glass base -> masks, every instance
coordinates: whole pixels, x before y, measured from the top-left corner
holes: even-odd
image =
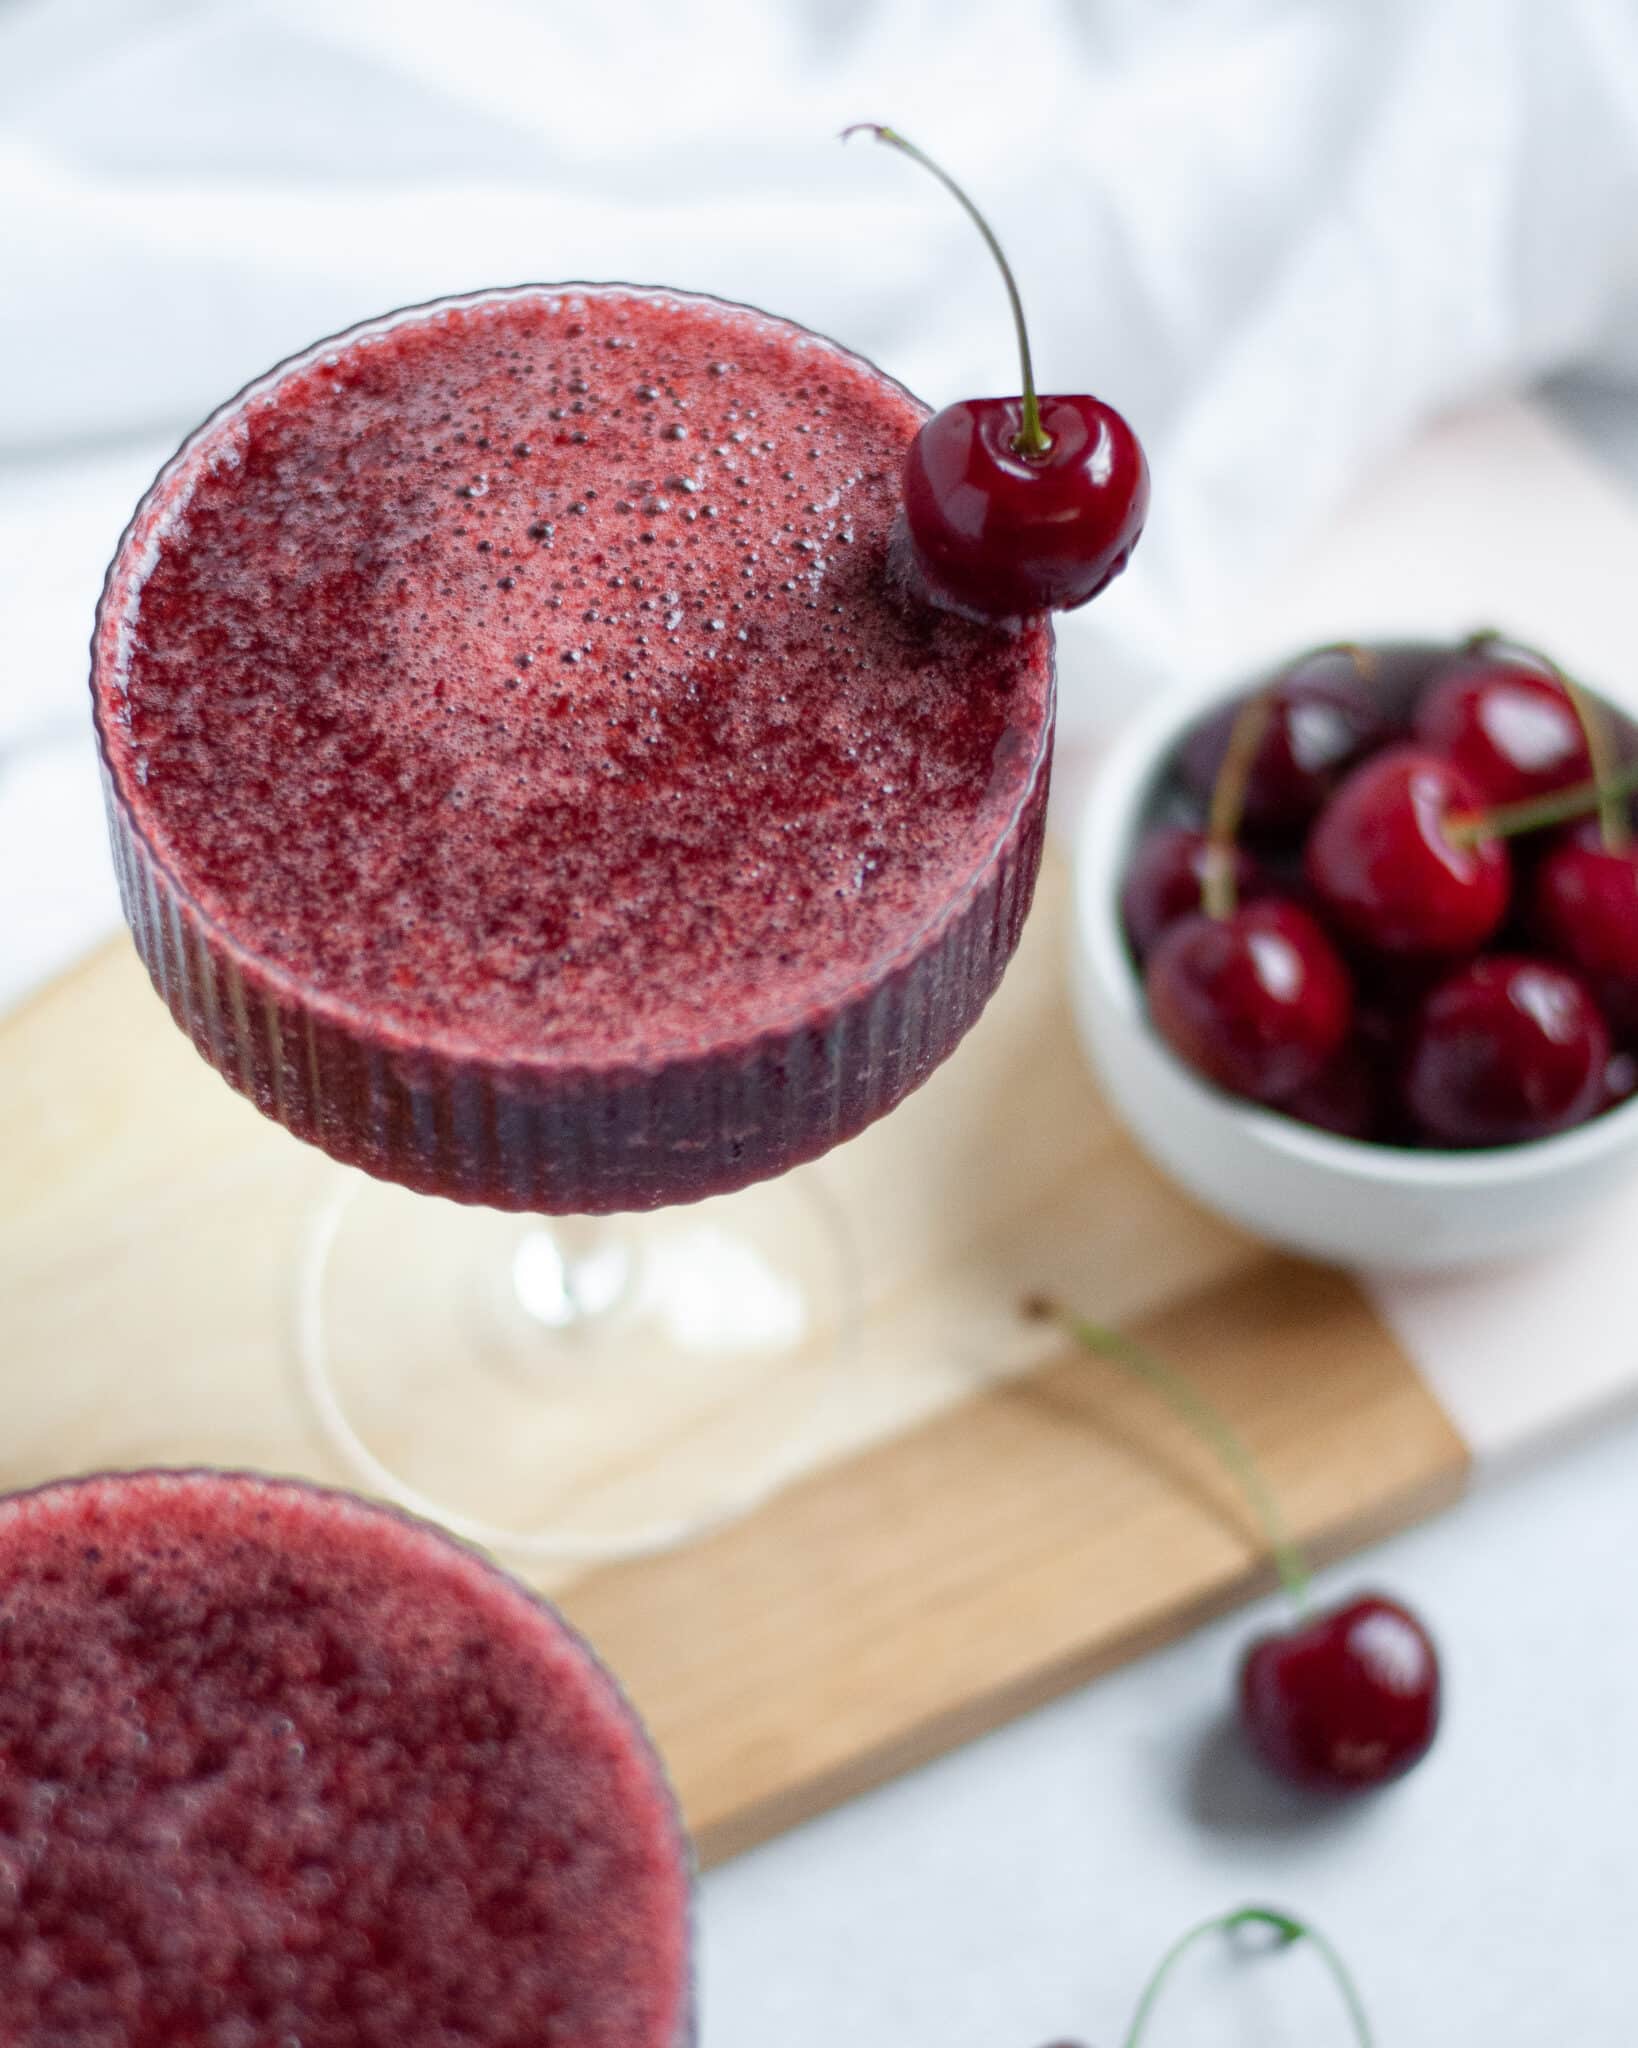
[[[758,1505],[804,1468],[819,1434],[820,1409],[855,1317],[856,1277],[843,1219],[813,1167],[733,1195],[646,1215],[549,1219],[460,1206],[346,1172],[313,1218],[299,1275],[298,1346],[307,1389],[330,1441],[362,1485],[500,1554],[527,1559],[606,1561],[669,1549]]]

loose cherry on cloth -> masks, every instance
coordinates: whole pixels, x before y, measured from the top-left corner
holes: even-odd
[[[1405,1101],[1424,1136],[1447,1147],[1478,1147],[1520,1143],[1569,1128],[1603,1107],[1611,1041],[1607,1024],[1586,984],[1572,971],[1542,957],[1496,953],[1470,962],[1444,979],[1425,1000],[1411,1039],[1404,1078]]]
[[[904,473],[904,517],[910,548],[929,597],[946,608],[995,622],[1009,622],[1045,609],[1074,609],[1097,595],[1125,566],[1144,525],[1149,497],[1148,463],[1135,433],[1116,410],[1088,394],[1037,396],[1021,300],[1010,268],[989,224],[957,183],[922,151],[888,126],[860,122],[843,131],[843,139],[862,131],[909,157],[941,182],[973,220],[1001,271],[1017,331],[1023,387],[1022,396],[958,401],[936,414],[921,427],[907,454]]]
[[[1215,1455],[1237,1482],[1263,1531],[1279,1577],[1298,1614],[1294,1628],[1255,1639],[1243,1659],[1237,1693],[1238,1718],[1254,1751],[1279,1775],[1310,1789],[1350,1795],[1387,1782],[1413,1768],[1432,1746],[1439,1726],[1442,1691],[1439,1657],[1431,1636],[1408,1608],[1379,1594],[1362,1595],[1331,1610],[1312,1612],[1310,1572],[1258,1463],[1233,1426],[1189,1381],[1134,1340],[1041,1298],[1025,1303],[1025,1314],[1054,1321],[1086,1351],[1113,1364],[1160,1398]]]
[[[1441,1691],[1438,1655],[1425,1628],[1404,1606],[1382,1596],[1369,1593],[1290,1632],[1269,1636],[1251,1645],[1241,1666],[1240,1718],[1261,1755],[1283,1777],[1324,1790],[1345,1792],[1381,1784],[1408,1771],[1428,1750],[1437,1727]]]

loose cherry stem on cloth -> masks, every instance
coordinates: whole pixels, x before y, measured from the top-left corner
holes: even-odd
[[[1141,1998],[1125,2040],[1125,2048],[1139,2048],[1143,2034],[1164,1987],[1183,1956],[1202,1940],[1218,1934],[1231,1937],[1251,1928],[1272,1933],[1275,1949],[1283,1949],[1305,1940],[1323,1960],[1335,1982],[1351,2020],[1359,2048],[1373,2048],[1374,2039],[1363,2002],[1351,1976],[1336,1949],[1320,1931],[1291,1914],[1269,1907],[1250,1905],[1203,1922],[1184,1934],[1163,1957]]]

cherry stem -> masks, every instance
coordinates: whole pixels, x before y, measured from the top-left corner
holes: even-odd
[[[1050,453],[1053,443],[1042,424],[1022,303],[1012,270],[990,225],[968,195],[940,165],[891,127],[871,122],[858,122],[841,131],[842,141],[861,131],[895,149],[926,169],[949,191],[976,225],[1001,273],[1009,299],[1020,355],[1022,382],[1022,425],[1012,444],[1015,453],[1036,460]]]
[[[1606,803],[1619,802],[1638,791],[1638,762],[1605,781],[1590,780],[1539,797],[1447,819],[1446,836],[1456,845],[1471,845],[1483,840],[1515,837],[1594,814]]]
[[[1475,653],[1486,648],[1510,649],[1544,666],[1565,691],[1583,731],[1593,780],[1599,794],[1597,806],[1602,841],[1607,851],[1621,851],[1630,842],[1631,834],[1622,796],[1612,787],[1618,777],[1609,723],[1603,709],[1583,684],[1571,676],[1556,659],[1539,648],[1492,629],[1482,629],[1469,637],[1465,649]]]
[[[1208,1920],[1187,1931],[1164,1955],[1143,1994],[1126,2037],[1125,2048],[1137,2048],[1162,1991],[1183,1956],[1201,1941],[1215,1935],[1233,1936],[1253,1928],[1273,1934],[1275,1949],[1286,1949],[1305,1939],[1327,1965],[1351,2020],[1360,2048],[1373,2048],[1373,2036],[1361,1996],[1338,1951],[1318,1929],[1285,1912],[1265,1906],[1246,1906]]]
[[[1301,1615],[1309,1605],[1312,1574],[1253,1453],[1233,1426],[1191,1383],[1145,1347],[1112,1328],[1087,1320],[1047,1297],[1036,1297],[1025,1303],[1025,1312],[1036,1319],[1052,1320],[1087,1351],[1110,1362],[1162,1400],[1196,1436],[1210,1448],[1241,1489],[1263,1531],[1282,1586]]]
[[[1207,916],[1220,920],[1234,915],[1238,898],[1234,855],[1255,762],[1272,718],[1275,686],[1258,691],[1241,705],[1232,724],[1226,750],[1213,785],[1207,818],[1206,853],[1201,876],[1201,907]]]
[[[1372,654],[1355,642],[1318,645],[1287,664],[1278,678],[1243,701],[1231,728],[1228,743],[1212,788],[1207,820],[1206,853],[1201,876],[1201,907],[1206,915],[1219,920],[1233,915],[1237,905],[1234,853],[1256,759],[1273,713],[1275,697],[1286,678],[1308,662],[1327,655],[1346,654],[1352,661],[1360,682],[1370,685],[1376,668]]]

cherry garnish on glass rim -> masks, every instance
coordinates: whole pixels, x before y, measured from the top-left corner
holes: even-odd
[[[1091,395],[1037,395],[1022,303],[1011,269],[989,224],[959,185],[925,153],[888,126],[863,121],[843,130],[843,139],[865,132],[924,167],[951,193],[975,224],[1003,274],[1020,350],[1022,396],[956,401],[921,426],[906,456],[903,479],[905,527],[916,566],[932,600],[948,609],[1002,623],[1044,610],[1077,608],[1095,597],[1125,566],[1145,522],[1149,495],[1148,463],[1134,431],[1115,409]]]

